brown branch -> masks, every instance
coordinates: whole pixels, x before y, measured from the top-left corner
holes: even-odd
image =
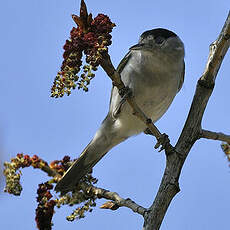
[[[105,208],[113,210],[119,209],[117,208],[121,207],[126,207],[131,209],[132,211],[137,213],[143,216],[147,213],[147,209],[137,204],[129,198],[125,199],[119,196],[116,192],[112,192],[107,190],[90,185],[87,184],[83,182],[79,184],[80,188],[87,194],[91,194],[91,195],[95,196],[100,199],[103,198],[112,201],[110,208],[103,206],[100,208]],[[62,176],[56,171],[47,165],[45,165],[41,168],[40,169],[48,174],[48,175],[53,177],[58,180],[61,179]]]
[[[107,209],[116,210],[120,207],[126,207],[130,209],[134,212],[139,214],[143,216],[147,213],[147,209],[137,204],[129,198],[125,199],[119,196],[116,192],[112,192],[107,190],[90,185],[87,184],[83,182],[79,184],[80,187],[84,193],[89,194],[95,196],[99,199],[103,198],[112,201],[110,204],[108,202],[101,206],[101,208]],[[45,172],[50,176],[54,177],[55,180],[59,180],[62,176],[56,171],[47,165],[45,165],[40,169]]]
[[[92,195],[95,196],[100,199],[103,198],[112,201],[114,201],[110,203],[110,208],[108,204],[108,203],[101,206],[101,208],[115,210],[119,208],[120,207],[125,207],[129,208],[134,212],[139,214],[143,216],[147,213],[147,209],[137,204],[129,198],[125,199],[119,196],[116,192],[112,192],[107,190],[83,183],[78,184],[82,190],[87,194],[87,193]],[[61,179],[62,176],[57,172],[51,168],[47,165],[43,166],[45,167],[40,168],[40,169],[48,174],[48,175],[53,177],[57,179]]]
[[[142,121],[146,124],[146,126],[156,138],[158,142],[154,148],[158,148],[160,144],[165,145],[162,147],[166,148],[170,148],[171,150],[172,146],[168,143],[170,142],[168,140],[165,144],[165,139],[161,133],[158,129],[153,123],[150,118],[148,118],[135,101],[135,97],[130,96],[128,95],[126,99],[129,104],[132,108],[134,112],[135,117],[136,116]],[[126,89],[127,90],[131,90],[127,88],[122,81],[121,78],[120,74],[117,72],[112,63],[110,57],[108,53],[105,53],[102,59],[100,64],[104,70],[111,79],[113,83],[113,85],[117,87],[120,93]]]
[[[229,13],[224,26],[218,38],[210,47],[210,52],[207,64],[204,72],[198,82],[189,113],[184,127],[175,147],[175,149],[167,154],[167,159],[165,171],[157,194],[154,201],[149,210],[148,215],[146,215],[143,230],[158,230],[160,227],[168,207],[172,199],[179,191],[179,186],[178,182],[182,167],[187,156],[194,143],[198,140],[200,136],[201,124],[204,112],[209,99],[213,91],[215,79],[224,57],[230,45],[230,11]]]
[[[203,129],[202,131],[201,129],[200,138],[204,138],[209,139],[222,141],[226,142],[230,144],[230,135],[227,135],[223,133],[220,132],[216,133],[218,132],[214,132],[206,130]]]
[[[54,177],[55,179],[55,177],[60,178],[62,177],[59,173],[51,168],[47,165],[44,166],[40,169],[49,175],[48,176]]]
[[[222,63],[224,57],[229,47],[230,43],[230,28],[229,23],[230,25],[230,19],[229,14],[224,25],[220,34],[216,41],[213,42],[210,46],[210,51],[207,64],[204,72],[200,80],[203,81],[209,82],[210,84],[214,84],[217,74]]]
[[[111,205],[111,210],[115,210],[120,207],[125,207],[129,208],[134,212],[138,213],[143,216],[147,213],[147,209],[135,203],[135,202],[128,198],[129,199],[125,199],[119,196],[116,192],[112,192],[104,189],[103,188],[99,188],[94,186],[90,186],[84,183],[81,183],[80,186],[83,191],[87,193],[95,196],[100,199],[101,198],[102,198],[113,201],[116,206],[117,207],[113,206],[113,209]]]

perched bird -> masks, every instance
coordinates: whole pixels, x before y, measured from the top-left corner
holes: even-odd
[[[175,33],[166,29],[160,28],[145,31],[141,36],[138,43],[130,48],[127,54],[120,63],[117,69],[124,84],[130,88],[137,104],[141,108],[145,114],[155,122],[165,113],[172,102],[175,96],[182,86],[184,79],[185,64],[184,63],[184,47],[183,43]],[[57,184],[54,190],[65,193],[73,189],[83,176],[90,171],[99,160],[113,147],[117,145],[133,135],[139,134],[146,129],[146,125],[135,116],[132,109],[125,99],[120,96],[117,88],[113,86],[111,94],[109,112],[96,133],[94,137],[81,154],[80,156],[72,165]]]

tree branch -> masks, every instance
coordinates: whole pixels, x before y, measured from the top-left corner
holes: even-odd
[[[219,36],[215,42],[211,44],[209,56],[205,70],[201,77],[198,81],[195,94],[192,103],[187,119],[179,139],[176,144],[175,149],[172,149],[170,153],[166,151],[167,158],[165,171],[157,194],[154,201],[149,210],[149,214],[145,217],[144,230],[157,230],[159,229],[168,207],[172,199],[179,191],[179,186],[178,182],[182,167],[186,158],[194,143],[199,139],[202,119],[205,109],[214,87],[215,79],[224,57],[230,45],[230,11],[227,18],[227,19]]]
[[[51,168],[50,169],[49,165],[45,165],[40,169],[43,171],[49,175],[47,176],[50,176],[56,178],[61,178],[62,176],[57,172]]]
[[[110,207],[103,207],[102,205],[102,208],[106,208],[108,209],[115,210],[119,208],[120,207],[125,207],[129,208],[134,212],[138,213],[143,216],[147,213],[147,209],[137,204],[129,198],[125,199],[119,196],[116,192],[112,192],[104,189],[93,186],[90,185],[90,186],[84,183],[81,183],[80,186],[82,190],[91,195],[95,196],[100,199],[101,198],[114,201],[114,205],[113,205]]]
[[[121,96],[124,96],[124,91],[126,91],[126,99],[129,104],[132,108],[134,112],[134,115],[138,117],[140,120],[144,122],[151,133],[155,136],[157,140],[157,145],[156,143],[155,148],[157,148],[162,144],[163,149],[171,149],[172,147],[169,142],[170,141],[164,137],[166,136],[162,134],[154,124],[150,118],[148,118],[135,101],[135,99],[130,92],[131,92],[131,90],[125,86],[121,79],[121,75],[117,72],[112,63],[110,57],[108,53],[105,53],[100,63],[101,66],[107,74],[111,79],[113,83],[113,85],[117,87]]]
[[[100,199],[103,198],[114,202],[109,205],[105,203],[101,208],[109,209],[114,210],[118,209],[120,207],[126,207],[131,209],[132,211],[137,213],[143,216],[147,213],[147,209],[137,204],[129,198],[125,199],[119,196],[118,193],[114,192],[101,188],[96,187],[83,182],[82,181],[79,185],[82,190],[87,194],[89,194],[95,196]],[[61,179],[62,176],[55,170],[50,167],[48,166],[50,165],[45,165],[39,169],[43,171],[49,175],[57,179]]]
[[[222,141],[226,142],[230,144],[230,135],[227,135],[223,133],[220,132],[216,133],[218,132],[214,132],[206,130],[203,129],[202,131],[201,129],[200,138],[204,138],[209,139]]]
[[[229,47],[230,43],[230,25],[229,27],[230,21],[230,15],[229,17],[230,12],[229,10],[229,13],[221,32],[219,36],[216,41],[213,42],[210,46],[210,51],[207,64],[204,72],[200,80],[209,82],[212,84],[214,84],[217,74],[222,63],[224,57]]]
[[[125,199],[119,196],[118,193],[114,192],[101,188],[96,187],[83,182],[79,184],[80,188],[87,194],[89,194],[95,196],[100,199],[103,198],[114,202],[112,204],[111,202],[109,206],[107,202],[100,208],[115,210],[119,208],[120,207],[125,207],[129,208],[134,212],[139,214],[143,216],[147,213],[147,209],[137,204],[129,198]],[[40,168],[40,169],[48,174],[48,175],[53,177],[57,179],[61,179],[62,176],[55,170],[50,167],[48,166],[50,165],[44,165],[44,166]]]
[[[118,209],[120,207],[126,207],[131,209],[132,211],[137,213],[143,216],[147,213],[147,209],[137,204],[129,198],[125,199],[119,196],[118,193],[114,192],[101,188],[96,187],[83,182],[79,184],[80,188],[87,194],[89,194],[95,196],[100,199],[102,198],[113,201],[114,203],[110,207],[108,206],[101,207],[104,208],[114,210]],[[53,177],[57,179],[61,179],[62,176],[56,171],[47,165],[45,165],[41,168],[40,169],[48,174],[48,175]]]

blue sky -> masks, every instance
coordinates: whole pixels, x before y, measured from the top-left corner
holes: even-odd
[[[1,1],[0,23],[1,27],[0,96],[1,100],[0,115],[0,145],[1,161],[8,161],[18,153],[35,154],[48,161],[61,158],[65,155],[78,156],[91,139],[107,112],[110,94],[111,83],[103,71],[99,70],[90,86],[89,92],[74,91],[70,97],[55,99],[49,97],[51,84],[62,62],[63,46],[74,24],[71,18],[72,13],[79,14],[80,0],[59,1],[54,0]],[[186,70],[184,86],[167,112],[157,124],[158,128],[169,135],[171,142],[175,143],[183,127],[191,102],[197,81],[204,69],[209,50],[209,44],[216,39],[228,14],[229,4],[228,0],[192,1],[123,1],[87,0],[88,10],[95,16],[99,13],[106,13],[117,25],[113,32],[113,43],[109,50],[114,64],[118,65],[130,46],[134,45],[143,31],[158,27],[167,28],[177,33],[184,42],[186,51]],[[171,229],[200,230],[229,229],[230,193],[230,168],[218,141],[199,140],[193,147],[185,163],[180,180],[181,191],[172,202],[162,225],[162,230]],[[156,139],[141,134],[128,140],[111,150],[95,167],[94,174],[99,180],[97,185],[119,193],[122,197],[129,197],[145,207],[150,206],[157,191],[165,165],[165,155],[153,149]],[[0,192],[1,200],[0,212],[2,229],[23,230],[35,229],[34,215],[35,216],[37,184],[47,180],[47,176],[38,170],[24,169],[22,178],[23,192],[19,198]],[[82,220],[70,223],[65,220],[65,216],[72,212],[73,208],[64,208],[57,210],[53,220],[54,230],[69,229],[142,229],[143,218],[124,207],[116,211],[101,210],[97,207],[104,201],[99,201],[98,206]],[[228,52],[218,75],[216,85],[205,112],[202,125],[206,129],[229,133],[229,114],[230,56]],[[1,181],[1,191],[5,182]]]

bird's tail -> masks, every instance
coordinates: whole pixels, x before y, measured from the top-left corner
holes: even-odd
[[[91,142],[90,142],[81,154],[80,156],[67,171],[61,179],[57,184],[55,188],[56,191],[59,191],[63,194],[73,189],[75,186],[85,174],[87,174],[100,159],[115,145],[118,144],[111,140],[112,138],[105,135],[101,128],[100,128]]]

